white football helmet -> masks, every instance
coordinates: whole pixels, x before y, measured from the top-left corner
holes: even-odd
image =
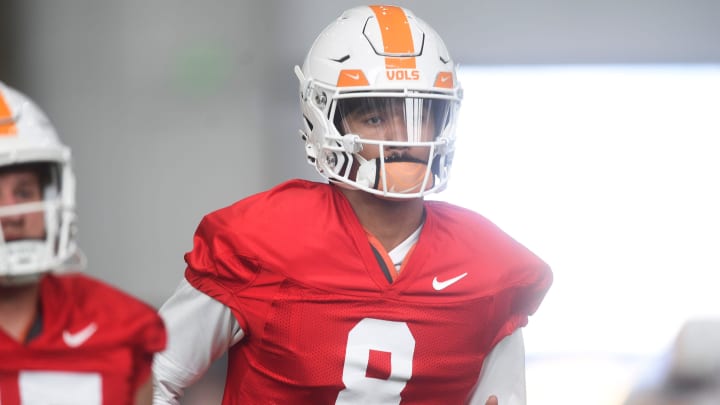
[[[61,271],[69,267],[82,268],[84,264],[84,257],[78,248],[76,242],[75,179],[71,166],[71,150],[61,143],[52,125],[42,110],[25,95],[0,82],[0,170],[17,165],[35,164],[42,169],[44,179],[43,202],[0,206],[0,219],[35,212],[44,212],[45,240],[25,239],[7,241],[0,226],[0,285],[15,285],[36,281],[42,273],[50,271]]]
[[[428,25],[406,9],[394,6],[364,6],[348,10],[322,32],[311,47],[302,67],[294,67],[300,83],[300,98],[305,127],[300,132],[304,141],[308,163],[314,165],[320,174],[337,184],[392,199],[416,198],[444,189],[448,180],[455,144],[456,120],[462,97],[462,91],[456,75],[456,67],[439,35]]]

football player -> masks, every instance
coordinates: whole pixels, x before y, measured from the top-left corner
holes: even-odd
[[[170,331],[168,349],[154,359],[155,404],[177,404],[184,389],[200,378],[214,360],[228,351],[228,367],[223,403],[304,404],[525,404],[524,349],[521,331],[551,285],[552,274],[544,262],[482,216],[449,204],[422,199],[446,186],[454,152],[456,121],[462,95],[453,60],[437,32],[407,9],[391,6],[365,6],[347,10],[319,35],[297,73],[304,124],[301,132],[307,159],[329,183],[292,180],[205,216],[196,231],[193,248],[185,257],[187,265],[183,282],[160,310]]]
[[[60,142],[53,127],[41,110],[23,94],[0,82],[0,401],[1,405],[36,404],[73,405],[148,404],[152,401],[151,365],[154,353],[165,348],[166,338],[163,322],[152,307],[100,281],[77,272],[83,268],[84,258],[76,243],[75,183],[69,149]]]

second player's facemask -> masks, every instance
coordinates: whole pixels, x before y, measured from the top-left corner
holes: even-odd
[[[36,281],[42,273],[50,271],[62,271],[67,267],[79,269],[84,265],[84,258],[75,247],[74,237],[75,229],[75,213],[68,210],[61,186],[64,168],[61,164],[53,162],[35,162],[0,168],[0,173],[7,173],[20,168],[32,168],[40,179],[42,189],[41,200],[0,206],[0,285],[19,285]],[[39,234],[36,229],[27,234],[29,230],[27,225],[30,221],[44,224]],[[26,189],[16,192],[25,193]]]
[[[389,97],[356,97],[338,98],[330,112],[338,137],[335,148],[331,147],[335,175],[343,179],[344,183],[368,192],[391,198],[419,197],[436,186],[436,177],[442,175],[441,170],[450,162],[445,162],[447,149],[451,146],[443,135],[448,128],[453,110],[448,100],[425,97]]]

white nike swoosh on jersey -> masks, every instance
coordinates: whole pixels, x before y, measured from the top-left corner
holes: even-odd
[[[350,73],[346,73],[347,76],[353,80],[358,80],[360,76],[358,73],[352,74]]]
[[[432,284],[433,288],[438,291],[442,290],[457,282],[466,276],[467,276],[467,272],[447,280],[443,281],[439,281],[437,277],[433,278]]]
[[[85,327],[79,331],[75,333],[71,333],[67,330],[63,331],[63,340],[67,346],[72,347],[78,347],[84,343],[96,332],[98,328],[96,323],[92,322]]]

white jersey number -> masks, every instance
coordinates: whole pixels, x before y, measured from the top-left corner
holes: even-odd
[[[396,322],[369,318],[365,318],[352,328],[348,336],[342,380],[346,388],[339,393],[336,404],[355,404],[359,403],[378,404],[399,404],[401,392],[412,375],[412,363],[415,345],[415,340],[410,330],[405,322]],[[371,351],[390,353],[389,378],[378,378],[367,376]]]
[[[82,405],[102,405],[102,380],[100,375],[95,373],[45,371],[20,371],[19,376],[18,386],[20,394],[22,404]]]

